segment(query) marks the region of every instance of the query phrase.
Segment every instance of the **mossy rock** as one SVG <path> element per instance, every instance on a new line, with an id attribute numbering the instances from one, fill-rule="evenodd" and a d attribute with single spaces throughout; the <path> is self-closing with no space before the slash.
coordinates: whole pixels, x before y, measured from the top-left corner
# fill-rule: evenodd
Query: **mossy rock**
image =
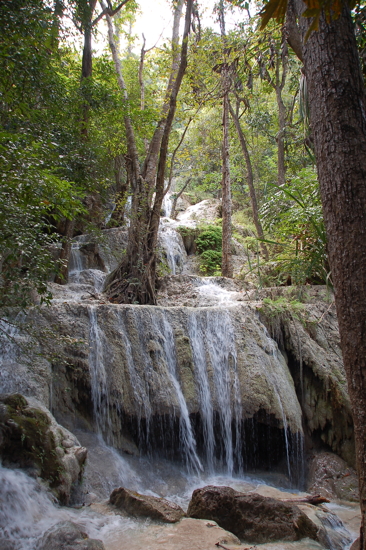
<path id="1" fill-rule="evenodd" d="M 0 455 L 4 463 L 15 464 L 23 468 L 36 468 L 40 476 L 49 483 L 52 488 L 57 486 L 62 481 L 60 477 L 64 468 L 56 452 L 56 443 L 50 427 L 50 420 L 44 412 L 38 409 L 29 407 L 25 398 L 19 394 L 0 396 L 0 404 L 2 404 L 0 415 Z"/>

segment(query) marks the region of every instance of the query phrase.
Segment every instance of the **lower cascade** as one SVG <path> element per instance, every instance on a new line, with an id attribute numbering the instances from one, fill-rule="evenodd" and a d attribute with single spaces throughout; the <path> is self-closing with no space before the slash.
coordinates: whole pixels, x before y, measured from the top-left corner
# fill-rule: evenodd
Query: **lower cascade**
<path id="1" fill-rule="evenodd" d="M 343 387 L 341 368 L 332 372 L 330 350 L 316 332 L 310 343 L 303 326 L 290 316 L 281 329 L 287 340 L 273 339 L 260 318 L 255 300 L 246 299 L 238 286 L 221 278 L 202 279 L 198 276 L 176 275 L 162 283 L 163 306 L 118 305 L 105 302 L 101 290 L 107 270 L 113 268 L 113 253 L 99 250 L 82 236 L 74 244 L 69 285 L 53 285 L 54 297 L 51 306 L 35 309 L 0 322 L 0 443 L 1 465 L 0 546 L 7 550 L 47 550 L 53 537 L 88 537 L 93 548 L 137 550 L 144 547 L 154 528 L 138 519 L 114 514 L 104 501 L 119 486 L 140 494 L 166 498 L 187 510 L 193 490 L 206 486 L 230 486 L 238 491 L 262 493 L 263 497 L 283 495 L 274 485 L 297 491 L 305 489 L 310 438 L 314 447 L 336 453 L 351 464 L 353 444 L 347 396 L 338 390 L 336 403 L 328 388 Z M 292 542 L 280 548 L 325 548 L 346 549 L 356 534 L 349 534 L 332 510 L 314 519 L 323 535 L 308 542 Z M 19 416 L 41 418 L 51 447 L 50 454 L 62 461 L 50 466 L 52 473 L 46 480 L 38 448 L 26 431 L 17 424 Z M 17 437 L 28 454 L 16 459 L 2 447 L 3 443 Z M 173 274 L 181 264 L 182 253 L 174 258 L 165 253 Z M 81 509 L 57 506 L 55 495 L 62 504 L 73 504 Z M 320 317 L 332 321 L 328 305 Z M 41 487 L 36 478 L 41 475 L 49 485 Z M 125 239 L 110 230 L 106 237 Z M 14 400 L 21 408 L 8 408 Z M 345 414 L 339 418 L 340 402 Z"/>

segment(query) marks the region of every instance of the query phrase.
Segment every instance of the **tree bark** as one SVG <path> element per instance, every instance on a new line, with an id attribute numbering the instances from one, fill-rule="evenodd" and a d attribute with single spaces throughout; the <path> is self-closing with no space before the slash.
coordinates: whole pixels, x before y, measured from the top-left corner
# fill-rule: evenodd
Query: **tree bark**
<path id="1" fill-rule="evenodd" d="M 339 18 L 328 23 L 321 17 L 318 31 L 312 32 L 306 42 L 304 38 L 309 26 L 309 20 L 301 16 L 299 22 L 303 40 L 303 55 L 308 87 L 310 114 L 328 244 L 329 259 L 335 290 L 335 297 L 343 356 L 353 413 L 362 520 L 360 539 L 360 549 L 366 550 L 366 349 L 366 124 L 364 87 L 351 16 L 348 8 L 344 7 Z M 304 4 L 298 0 L 297 7 L 299 16 L 304 9 Z"/>
<path id="2" fill-rule="evenodd" d="M 231 187 L 230 174 L 229 151 L 229 93 L 231 82 L 230 83 L 229 65 L 225 58 L 221 66 L 221 83 L 223 96 L 222 103 L 222 110 L 223 114 L 222 121 L 223 128 L 222 145 L 222 180 L 221 184 L 222 198 L 222 266 L 221 271 L 223 277 L 233 277 L 233 267 L 231 247 L 232 247 L 232 210 Z M 221 35 L 224 48 L 224 58 L 225 56 L 225 47 L 227 43 L 225 25 L 225 10 L 223 0 L 219 0 L 218 11 Z"/>
<path id="3" fill-rule="evenodd" d="M 223 130 L 222 153 L 222 276 L 227 277 L 233 277 L 233 268 L 231 248 L 232 234 L 231 216 L 232 212 L 231 187 L 230 176 L 229 153 L 229 105 L 228 92 L 226 89 L 223 99 Z"/>
<path id="4" fill-rule="evenodd" d="M 258 206 L 254 184 L 252 165 L 245 137 L 241 127 L 239 118 L 229 102 L 229 107 L 230 113 L 236 128 L 242 152 L 245 159 L 247 171 L 247 180 L 250 196 L 253 219 L 257 233 L 257 237 L 261 240 L 260 244 L 265 260 L 268 261 L 269 257 L 267 247 L 263 241 L 264 237 L 263 229 L 259 217 Z"/>
<path id="5" fill-rule="evenodd" d="M 68 279 L 68 267 L 70 256 L 72 243 L 71 242 L 74 232 L 75 224 L 75 220 L 66 219 L 65 223 L 64 238 L 61 249 L 59 259 L 62 263 L 59 275 L 55 276 L 55 283 L 63 285 L 67 283 Z"/>
<path id="6" fill-rule="evenodd" d="M 171 213 L 170 218 L 171 216 L 171 219 L 175 220 L 177 215 L 176 211 L 177 203 L 179 199 L 189 184 L 192 179 L 192 177 L 189 177 L 184 184 L 182 188 L 175 196 L 172 203 Z"/>
<path id="7" fill-rule="evenodd" d="M 172 67 L 162 110 L 162 117 L 158 124 L 150 144 L 142 170 L 140 166 L 132 124 L 127 110 L 125 117 L 126 134 L 130 159 L 130 177 L 132 184 L 133 195 L 128 243 L 126 252 L 119 266 L 110 275 L 107 279 L 106 288 L 107 295 L 112 302 L 123 303 L 156 304 L 156 298 L 155 290 L 156 284 L 156 248 L 162 201 L 164 196 L 164 180 L 169 138 L 175 113 L 177 96 L 186 69 L 188 41 L 192 8 L 192 0 L 187 0 L 184 32 L 181 49 L 178 48 L 179 34 L 179 20 L 181 16 L 184 0 L 179 0 L 175 10 L 172 45 L 173 49 Z M 117 55 L 113 46 L 113 30 L 110 22 L 107 17 L 109 28 L 109 40 L 117 72 L 119 85 L 127 102 L 127 93 Z M 153 207 L 150 206 L 154 189 L 155 197 Z"/>

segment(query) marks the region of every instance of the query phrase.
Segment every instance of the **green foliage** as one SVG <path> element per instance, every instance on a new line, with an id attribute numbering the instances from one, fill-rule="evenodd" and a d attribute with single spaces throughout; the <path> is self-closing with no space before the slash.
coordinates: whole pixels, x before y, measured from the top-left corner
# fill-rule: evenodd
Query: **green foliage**
<path id="1" fill-rule="evenodd" d="M 272 245 L 272 271 L 267 270 L 267 275 L 271 284 L 283 284 L 290 276 L 292 284 L 329 284 L 329 268 L 326 249 L 326 238 L 318 185 L 315 170 L 310 167 L 299 171 L 297 175 L 288 180 L 286 188 L 273 186 L 274 190 L 262 207 L 261 214 L 265 227 L 270 234 L 274 235 L 277 240 L 270 240 L 266 241 L 268 245 Z"/>
<path id="2" fill-rule="evenodd" d="M 196 239 L 196 245 L 198 253 L 202 255 L 206 251 L 220 251 L 222 247 L 222 228 L 218 226 L 211 225 L 201 231 L 199 235 Z"/>
<path id="3" fill-rule="evenodd" d="M 269 319 L 274 318 L 281 316 L 292 316 L 299 319 L 301 315 L 304 311 L 304 304 L 296 299 L 291 299 L 286 296 L 281 296 L 276 299 L 272 299 L 268 298 L 263 299 L 263 303 L 259 310 L 262 313 Z"/>
<path id="4" fill-rule="evenodd" d="M 222 255 L 222 251 L 214 250 L 204 250 L 200 255 L 200 272 L 204 274 L 209 276 L 214 275 L 221 275 Z"/>
<path id="5" fill-rule="evenodd" d="M 50 221 L 73 216 L 82 210 L 81 195 L 71 183 L 58 177 L 48 164 L 53 148 L 52 144 L 32 141 L 28 135 L 16 135 L 4 132 L 0 134 L 0 201 L 1 205 L 0 216 L 0 255 L 1 267 L 0 290 L 0 307 L 11 306 L 25 307 L 30 302 L 32 290 L 36 290 L 43 300 L 47 301 L 50 297 L 46 284 L 52 272 L 56 271 L 57 267 L 51 253 L 51 247 L 55 240 L 54 229 Z"/>

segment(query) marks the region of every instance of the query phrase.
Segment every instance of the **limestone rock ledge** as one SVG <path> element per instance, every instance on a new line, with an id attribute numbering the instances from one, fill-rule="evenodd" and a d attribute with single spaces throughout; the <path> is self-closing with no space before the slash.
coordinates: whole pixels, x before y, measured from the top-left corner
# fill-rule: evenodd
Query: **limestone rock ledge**
<path id="1" fill-rule="evenodd" d="M 56 422 L 48 409 L 34 399 L 25 397 L 19 394 L 0 395 L 0 456 L 3 464 L 27 469 L 34 475 L 41 477 L 49 486 L 62 504 L 69 504 L 72 486 L 79 481 L 87 454 L 87 449 L 81 446 L 75 436 Z"/>

